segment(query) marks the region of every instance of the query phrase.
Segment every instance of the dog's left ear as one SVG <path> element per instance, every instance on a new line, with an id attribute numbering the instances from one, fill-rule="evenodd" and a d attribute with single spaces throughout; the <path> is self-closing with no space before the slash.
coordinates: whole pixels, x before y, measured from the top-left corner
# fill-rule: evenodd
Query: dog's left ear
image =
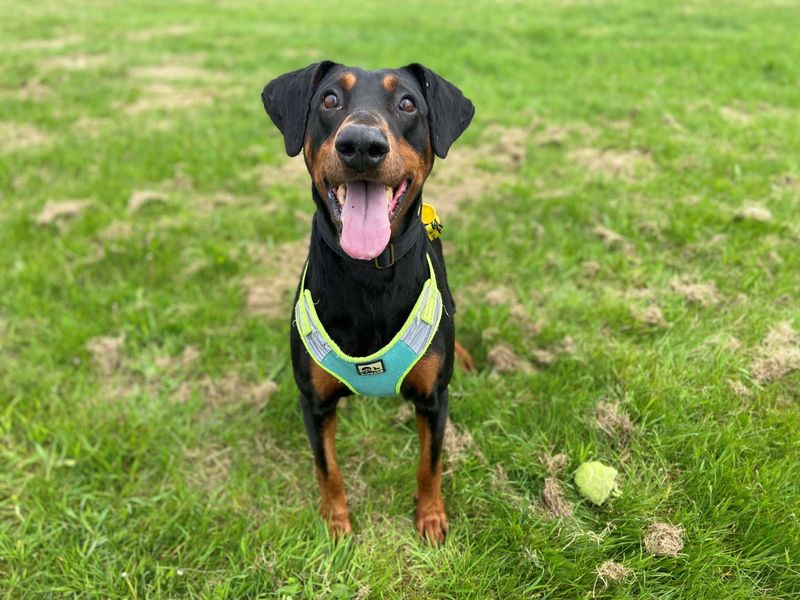
<path id="1" fill-rule="evenodd" d="M 295 157 L 302 149 L 311 99 L 320 81 L 324 76 L 336 63 L 329 61 L 323 61 L 312 64 L 305 68 L 282 75 L 267 84 L 262 93 L 262 100 L 267 113 L 273 122 L 283 135 L 287 154 Z"/>
<path id="2" fill-rule="evenodd" d="M 418 63 L 414 63 L 404 67 L 413 74 L 422 88 L 428 107 L 428 116 L 432 143 L 435 154 L 441 158 L 445 158 L 451 145 L 469 125 L 475 113 L 475 108 L 471 101 L 455 86 L 431 70 Z"/>

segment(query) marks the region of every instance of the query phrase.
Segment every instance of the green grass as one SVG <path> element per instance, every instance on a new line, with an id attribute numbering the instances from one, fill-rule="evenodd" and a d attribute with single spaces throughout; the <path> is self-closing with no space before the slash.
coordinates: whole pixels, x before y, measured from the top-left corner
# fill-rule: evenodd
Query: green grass
<path id="1" fill-rule="evenodd" d="M 800 8 L 793 2 L 560 1 L 476 3 L 289 3 L 17 2 L 2 0 L 0 93 L 0 595 L 7 597 L 254 598 L 258 597 L 551 598 L 796 598 L 800 593 L 800 397 L 797 372 L 761 384 L 751 369 L 762 341 L 776 323 L 798 319 L 800 219 Z M 412 502 L 417 446 L 413 423 L 396 423 L 399 400 L 351 399 L 340 413 L 338 449 L 351 501 L 355 538 L 334 546 L 316 514 L 316 485 L 288 359 L 289 296 L 267 317 L 246 310 L 248 281 L 297 270 L 312 208 L 305 179 L 277 171 L 285 161 L 282 141 L 264 114 L 258 95 L 269 78 L 322 58 L 373 68 L 423 62 L 460 86 L 478 107 L 474 124 L 450 152 L 475 158 L 463 173 L 489 181 L 445 220 L 449 275 L 460 302 L 458 335 L 482 364 L 478 374 L 456 373 L 451 388 L 451 419 L 475 439 L 443 482 L 452 530 L 444 548 L 429 548 L 415 539 Z M 599 509 L 580 500 L 570 474 L 586 459 L 600 459 L 621 471 L 621 495 Z M 521 358 L 557 344 L 569 335 L 576 349 L 529 373 L 493 374 L 485 359 L 493 345 L 506 342 Z M 546 451 L 570 457 L 560 479 L 574 516 L 554 521 L 539 511 Z M 685 527 L 685 547 L 678 557 L 655 557 L 644 550 L 644 531 L 657 520 Z M 625 444 L 596 430 L 590 415 L 600 400 L 619 401 L 635 430 Z M 51 226 L 34 222 L 46 202 L 91 199 L 91 208 Z M 91 360 L 90 339 L 125 334 L 120 360 L 104 371 Z M 674 278 L 716 284 L 720 301 L 710 305 L 689 302 L 670 285 Z M 523 161 L 513 169 L 488 150 L 497 134 L 516 134 Z M 632 570 L 625 580 L 605 587 L 595 568 L 610 559 Z M 133 191 L 160 189 L 166 200 L 128 211 Z M 754 203 L 770 210 L 770 220 L 734 219 L 737 210 Z M 646 325 L 633 313 L 658 305 L 669 325 Z M 250 389 L 267 378 L 280 386 L 264 403 Z M 608 246 L 594 232 L 601 225 L 625 240 Z M 487 304 L 484 291 L 497 287 L 511 301 Z M 639 168 L 614 174 L 614 160 L 636 162 Z M 199 357 L 183 364 L 175 358 L 192 345 Z M 563 131 L 555 143 L 543 143 L 545 130 Z M 734 394 L 730 379 L 745 385 L 749 396 Z M 531 334 L 520 318 L 542 325 Z"/>

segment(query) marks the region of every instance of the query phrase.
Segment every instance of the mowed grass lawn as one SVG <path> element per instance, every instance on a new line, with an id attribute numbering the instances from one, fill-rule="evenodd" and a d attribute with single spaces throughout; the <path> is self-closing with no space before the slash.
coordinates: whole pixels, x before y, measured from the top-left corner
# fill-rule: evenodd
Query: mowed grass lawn
<path id="1" fill-rule="evenodd" d="M 791 1 L 733 2 L 566 1 L 469 3 L 151 2 L 2 2 L 0 102 L 0 597 L 269 598 L 797 598 L 800 593 L 800 310 L 800 35 L 800 6 Z M 459 302 L 459 339 L 474 352 L 480 369 L 453 377 L 444 485 L 451 526 L 445 547 L 430 548 L 417 540 L 412 519 L 418 439 L 401 400 L 351 398 L 340 410 L 338 446 L 356 531 L 349 543 L 333 544 L 317 514 L 317 490 L 288 357 L 290 299 L 302 264 L 313 206 L 302 162 L 289 160 L 260 103 L 261 88 L 274 76 L 324 58 L 375 69 L 419 60 L 457 84 L 478 107 L 473 126 L 434 169 L 426 197 L 444 212 L 449 276 Z M 577 465 L 594 458 L 619 470 L 619 495 L 598 508 L 581 498 L 572 479 Z"/>

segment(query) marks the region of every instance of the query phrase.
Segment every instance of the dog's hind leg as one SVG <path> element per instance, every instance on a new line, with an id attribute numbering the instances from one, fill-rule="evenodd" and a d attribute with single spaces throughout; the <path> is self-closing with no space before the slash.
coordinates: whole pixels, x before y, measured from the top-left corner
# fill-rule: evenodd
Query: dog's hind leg
<path id="1" fill-rule="evenodd" d="M 351 528 L 342 475 L 336 461 L 335 443 L 336 421 L 336 401 L 323 404 L 308 398 L 301 394 L 301 403 L 305 425 L 314 456 L 321 499 L 321 514 L 327 522 L 332 536 L 337 538 L 350 533 Z"/>
<path id="2" fill-rule="evenodd" d="M 454 349 L 455 355 L 464 370 L 469 372 L 473 370 L 474 366 L 474 361 L 472 356 L 470 352 L 465 348 L 456 340 L 454 344 Z"/>

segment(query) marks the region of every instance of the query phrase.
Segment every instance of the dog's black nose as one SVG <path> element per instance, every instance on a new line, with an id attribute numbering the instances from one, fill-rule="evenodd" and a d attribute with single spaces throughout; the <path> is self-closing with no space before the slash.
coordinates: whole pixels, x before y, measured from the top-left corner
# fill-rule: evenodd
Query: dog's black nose
<path id="1" fill-rule="evenodd" d="M 355 171 L 363 172 L 376 167 L 383 161 L 389 151 L 389 145 L 385 133 L 377 127 L 358 124 L 348 126 L 338 134 L 335 145 L 337 151 L 342 160 L 347 166 Z"/>

